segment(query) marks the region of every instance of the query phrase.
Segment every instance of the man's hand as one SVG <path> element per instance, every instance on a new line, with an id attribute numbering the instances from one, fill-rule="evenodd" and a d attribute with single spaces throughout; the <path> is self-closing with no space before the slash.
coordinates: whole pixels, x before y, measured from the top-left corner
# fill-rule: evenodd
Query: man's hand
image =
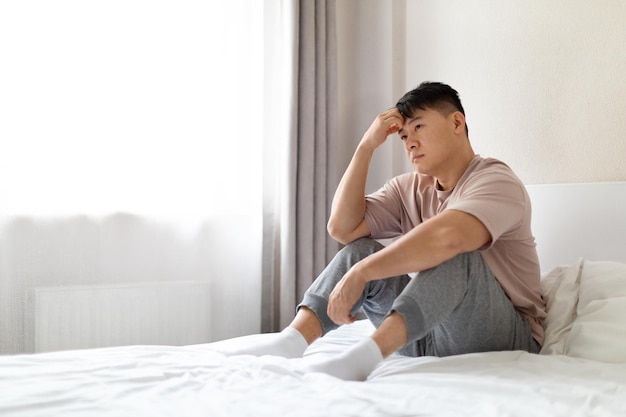
<path id="1" fill-rule="evenodd" d="M 365 287 L 365 281 L 358 271 L 357 264 L 348 271 L 337 284 L 329 296 L 329 301 L 327 314 L 334 323 L 340 325 L 349 324 L 355 321 L 355 317 L 349 313 L 352 308 L 362 295 Z"/>
<path id="2" fill-rule="evenodd" d="M 369 227 L 364 218 L 366 206 L 365 193 L 366 180 L 368 175 L 369 165 L 377 147 L 384 143 L 389 135 L 398 132 L 404 122 L 404 118 L 395 107 L 378 115 L 362 138 L 349 165 L 340 182 L 334 196 L 327 228 L 330 235 L 339 242 L 346 244 L 358 238 L 370 235 Z"/>
<path id="3" fill-rule="evenodd" d="M 384 143 L 389 135 L 398 132 L 404 123 L 404 119 L 398 109 L 394 107 L 378 115 L 365 133 L 361 141 L 361 145 L 369 146 L 371 150 L 375 149 L 383 143 Z"/>

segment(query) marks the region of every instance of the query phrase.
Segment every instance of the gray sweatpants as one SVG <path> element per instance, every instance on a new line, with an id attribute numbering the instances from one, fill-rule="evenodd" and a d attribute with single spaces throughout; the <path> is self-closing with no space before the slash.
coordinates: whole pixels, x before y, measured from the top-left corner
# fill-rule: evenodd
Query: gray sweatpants
<path id="1" fill-rule="evenodd" d="M 409 356 L 446 356 L 474 352 L 512 350 L 524 350 L 536 354 L 540 349 L 539 344 L 533 339 L 528 321 L 517 311 L 478 252 L 469 252 L 457 256 L 431 269 L 420 272 L 414 279 L 407 275 L 372 281 L 367 284 L 363 294 L 350 312 L 354 315 L 361 309 L 377 328 L 387 315 L 394 311 L 404 318 L 408 334 L 408 342 L 398 353 Z M 305 293 L 303 300 L 298 307 L 305 306 L 312 310 L 318 317 L 325 333 L 338 327 L 327 315 L 327 310 L 329 295 L 337 283 L 354 264 L 385 246 L 372 239 L 362 238 L 344 247 L 334 258 Z"/>

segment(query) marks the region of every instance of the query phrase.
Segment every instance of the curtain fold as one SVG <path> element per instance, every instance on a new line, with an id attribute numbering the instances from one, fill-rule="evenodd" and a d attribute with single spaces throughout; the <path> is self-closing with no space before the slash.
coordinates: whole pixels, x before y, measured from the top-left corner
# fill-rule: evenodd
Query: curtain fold
<path id="1" fill-rule="evenodd" d="M 286 326 L 294 315 L 296 303 L 301 299 L 304 292 L 338 249 L 338 244 L 327 235 L 326 226 L 333 194 L 337 184 L 337 161 L 333 150 L 336 145 L 337 82 L 336 11 L 334 0 L 291 0 L 266 9 L 266 25 L 272 22 L 266 32 L 266 44 L 276 46 L 272 50 L 281 52 L 270 58 L 270 64 L 265 67 L 267 84 L 273 93 L 266 101 L 266 125 L 271 125 L 272 129 L 265 128 L 264 175 L 264 223 L 263 283 L 262 306 L 262 332 L 277 331 Z M 277 97 L 283 98 L 286 108 L 270 103 Z"/>
<path id="2" fill-rule="evenodd" d="M 338 245 L 326 234 L 326 226 L 331 202 L 336 186 L 336 164 L 335 155 L 332 151 L 336 137 L 337 90 L 336 86 L 337 72 L 335 13 L 335 1 L 325 0 L 310 1 L 302 0 L 300 4 L 298 110 L 297 118 L 298 130 L 297 143 L 296 234 L 296 296 L 300 299 L 313 280 L 325 266 L 329 259 L 336 251 Z"/>

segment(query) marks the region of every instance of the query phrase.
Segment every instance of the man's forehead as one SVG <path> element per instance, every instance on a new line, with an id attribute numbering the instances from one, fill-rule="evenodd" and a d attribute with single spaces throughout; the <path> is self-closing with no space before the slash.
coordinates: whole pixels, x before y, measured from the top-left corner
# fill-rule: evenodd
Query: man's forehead
<path id="1" fill-rule="evenodd" d="M 429 115 L 430 114 L 435 113 L 438 111 L 436 109 L 430 108 L 417 108 L 412 111 L 410 116 L 405 116 L 405 122 L 409 122 L 423 118 Z"/>
<path id="2" fill-rule="evenodd" d="M 398 134 L 401 134 L 404 130 L 405 127 L 409 128 L 408 127 L 412 124 L 435 115 L 440 115 L 442 114 L 435 109 L 429 108 L 417 108 L 412 112 L 411 116 L 405 116 L 404 119 L 403 126 L 399 129 Z"/>
<path id="3" fill-rule="evenodd" d="M 426 117 L 427 117 L 430 111 L 429 109 L 417 109 L 409 116 L 405 116 L 404 119 L 404 125 L 408 125 L 415 122 L 425 118 Z"/>

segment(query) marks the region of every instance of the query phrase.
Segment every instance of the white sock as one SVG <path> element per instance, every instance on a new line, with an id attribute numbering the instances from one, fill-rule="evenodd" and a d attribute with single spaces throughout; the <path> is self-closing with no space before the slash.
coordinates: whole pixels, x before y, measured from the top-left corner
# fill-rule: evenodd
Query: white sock
<path id="1" fill-rule="evenodd" d="M 306 372 L 322 372 L 344 380 L 364 381 L 375 368 L 383 359 L 382 353 L 374 340 L 370 336 L 346 351 L 334 357 L 309 364 L 303 365 L 300 370 Z"/>
<path id="2" fill-rule="evenodd" d="M 262 335 L 262 341 L 248 346 L 238 347 L 220 352 L 228 356 L 241 355 L 248 355 L 261 356 L 265 355 L 280 356 L 287 358 L 301 358 L 308 345 L 304 337 L 299 331 L 292 327 L 288 327 L 278 333 L 266 334 Z"/>

